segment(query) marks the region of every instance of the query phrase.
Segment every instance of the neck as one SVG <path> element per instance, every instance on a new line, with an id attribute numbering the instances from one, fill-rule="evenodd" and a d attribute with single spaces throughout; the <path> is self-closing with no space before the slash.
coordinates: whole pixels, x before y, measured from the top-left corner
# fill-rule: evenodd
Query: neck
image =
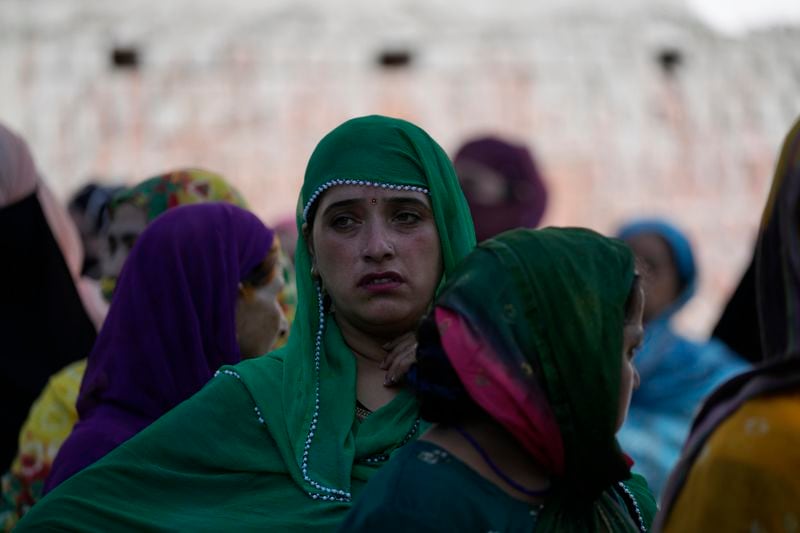
<path id="1" fill-rule="evenodd" d="M 509 478 L 519 485 L 532 490 L 546 490 L 549 486 L 549 478 L 545 472 L 510 434 L 498 424 L 488 417 L 483 415 L 463 424 L 462 429 L 469 434 L 488 455 L 493 463 Z M 539 504 L 544 501 L 544 497 L 526 494 L 516 489 L 496 473 L 476 449 L 455 427 L 436 424 L 421 437 L 445 449 L 486 479 L 515 499 L 532 504 Z"/>
<path id="2" fill-rule="evenodd" d="M 382 362 L 387 353 L 383 348 L 384 345 L 406 332 L 384 331 L 367 331 L 363 328 L 360 328 L 339 316 L 336 316 L 336 321 L 343 338 L 348 347 L 361 357 L 373 361 L 378 365 Z"/>
<path id="3" fill-rule="evenodd" d="M 353 351 L 357 366 L 356 392 L 358 401 L 370 410 L 374 411 L 382 407 L 395 398 L 400 390 L 400 387 L 387 387 L 385 383 L 387 370 L 380 367 L 388 352 L 382 348 L 388 342 L 394 339 L 396 335 L 383 336 L 368 333 L 345 320 L 337 319 L 337 324 L 344 340 L 348 347 Z"/>

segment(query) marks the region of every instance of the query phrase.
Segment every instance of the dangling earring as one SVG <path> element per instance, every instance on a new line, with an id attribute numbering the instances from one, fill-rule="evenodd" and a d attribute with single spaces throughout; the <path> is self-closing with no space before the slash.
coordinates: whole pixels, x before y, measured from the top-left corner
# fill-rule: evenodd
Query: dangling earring
<path id="1" fill-rule="evenodd" d="M 315 279 L 319 279 L 319 273 L 317 269 L 316 264 L 314 264 L 311 266 L 310 273 L 311 277 Z"/>

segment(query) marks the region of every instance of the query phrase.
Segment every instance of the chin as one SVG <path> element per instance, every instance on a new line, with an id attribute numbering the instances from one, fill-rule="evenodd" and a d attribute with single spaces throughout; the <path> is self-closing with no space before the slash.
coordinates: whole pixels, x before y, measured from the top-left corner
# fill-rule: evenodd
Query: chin
<path id="1" fill-rule="evenodd" d="M 395 327 L 399 329 L 407 330 L 415 328 L 417 324 L 424 314 L 424 309 L 419 311 L 408 305 L 386 302 L 382 302 L 377 305 L 368 306 L 362 314 L 364 322 L 368 323 L 374 326 L 390 329 Z"/>

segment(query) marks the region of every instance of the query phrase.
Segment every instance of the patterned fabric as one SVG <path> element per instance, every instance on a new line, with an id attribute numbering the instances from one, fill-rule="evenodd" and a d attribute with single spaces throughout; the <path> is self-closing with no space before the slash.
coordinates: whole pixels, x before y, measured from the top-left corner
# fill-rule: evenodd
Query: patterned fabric
<path id="1" fill-rule="evenodd" d="M 795 478 L 800 458 L 798 452 L 800 409 L 800 347 L 797 342 L 800 325 L 800 217 L 800 120 L 797 120 L 785 140 L 763 216 L 756 251 L 756 293 L 765 361 L 751 371 L 731 379 L 711 395 L 696 418 L 681 458 L 669 481 L 662 498 L 662 510 L 656 524 L 659 530 L 670 531 L 702 530 L 708 516 L 716 516 L 720 503 L 712 502 L 709 494 L 724 495 L 725 521 L 756 530 L 779 530 L 769 528 L 778 524 L 787 531 L 798 527 L 797 517 L 786 513 L 800 509 L 800 484 L 786 482 L 786 475 Z"/>
<path id="2" fill-rule="evenodd" d="M 417 405 L 412 393 L 404 391 L 361 423 L 355 421 L 356 363 L 333 318 L 323 308 L 320 294 L 310 271 L 311 261 L 302 236 L 297 243 L 296 268 L 299 305 L 287 346 L 270 354 L 221 369 L 218 377 L 196 394 L 98 462 L 70 479 L 32 509 L 18 527 L 21 532 L 53 527 L 106 530 L 179 529 L 231 530 L 330 531 L 343 520 L 352 499 L 389 455 L 418 434 Z M 445 277 L 476 243 L 469 212 L 451 164 L 438 144 L 420 128 L 402 120 L 374 116 L 350 120 L 329 133 L 318 145 L 309 162 L 298 205 L 297 226 L 302 227 L 304 213 L 325 189 L 348 180 L 368 181 L 375 187 L 416 187 L 428 189 L 442 248 Z"/>
<path id="3" fill-rule="evenodd" d="M 458 268 L 436 301 L 436 318 L 443 348 L 470 397 L 513 435 L 548 473 L 552 484 L 536 527 L 544 531 L 639 531 L 646 525 L 615 497 L 613 486 L 631 477 L 630 465 L 615 439 L 618 411 L 626 304 L 634 278 L 634 256 L 625 244 L 584 229 L 549 228 L 542 230 L 513 230 L 482 243 Z M 645 485 L 636 495 L 636 503 L 653 514 L 655 502 Z"/>
<path id="4" fill-rule="evenodd" d="M 201 169 L 180 169 L 150 178 L 129 190 L 124 191 L 113 199 L 111 206 L 112 210 L 122 204 L 130 204 L 140 208 L 146 212 L 148 222 L 169 209 L 177 206 L 208 202 L 221 202 L 228 203 L 247 209 L 247 204 L 239 192 L 225 181 L 223 177 L 215 173 Z"/>
<path id="5" fill-rule="evenodd" d="M 642 473 L 655 493 L 660 493 L 669 473 L 677 461 L 689 431 L 692 419 L 704 398 L 728 378 L 747 369 L 748 365 L 718 341 L 696 342 L 683 337 L 674 331 L 671 320 L 694 295 L 697 278 L 696 267 L 691 247 L 685 235 L 672 225 L 660 220 L 643 220 L 631 223 L 620 230 L 618 237 L 624 240 L 645 233 L 659 235 L 669 246 L 683 290 L 669 308 L 658 317 L 646 325 L 644 342 L 636 357 L 635 363 L 640 375 L 641 385 L 633 394 L 627 420 L 616 436 L 623 448 L 635 460 L 638 472 Z"/>
<path id="6" fill-rule="evenodd" d="M 81 381 L 86 367 L 86 358 L 71 364 L 51 378 L 46 388 L 33 405 L 19 436 L 18 453 L 9 471 L 2 477 L 2 502 L 0 502 L 0 526 L 5 531 L 11 531 L 18 521 L 40 498 L 44 482 L 50 471 L 51 465 L 62 443 L 66 440 L 79 417 L 75 406 Z"/>

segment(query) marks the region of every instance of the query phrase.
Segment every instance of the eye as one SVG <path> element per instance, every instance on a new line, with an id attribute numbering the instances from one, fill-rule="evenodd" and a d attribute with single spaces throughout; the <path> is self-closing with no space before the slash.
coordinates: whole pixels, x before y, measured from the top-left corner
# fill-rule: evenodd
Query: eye
<path id="1" fill-rule="evenodd" d="M 352 216 L 348 215 L 338 215 L 333 218 L 330 223 L 331 226 L 336 229 L 348 229 L 355 225 L 356 221 Z"/>
<path id="2" fill-rule="evenodd" d="M 423 219 L 420 215 L 414 212 L 410 211 L 404 211 L 395 215 L 395 220 L 400 223 L 408 225 L 416 223 Z"/>

